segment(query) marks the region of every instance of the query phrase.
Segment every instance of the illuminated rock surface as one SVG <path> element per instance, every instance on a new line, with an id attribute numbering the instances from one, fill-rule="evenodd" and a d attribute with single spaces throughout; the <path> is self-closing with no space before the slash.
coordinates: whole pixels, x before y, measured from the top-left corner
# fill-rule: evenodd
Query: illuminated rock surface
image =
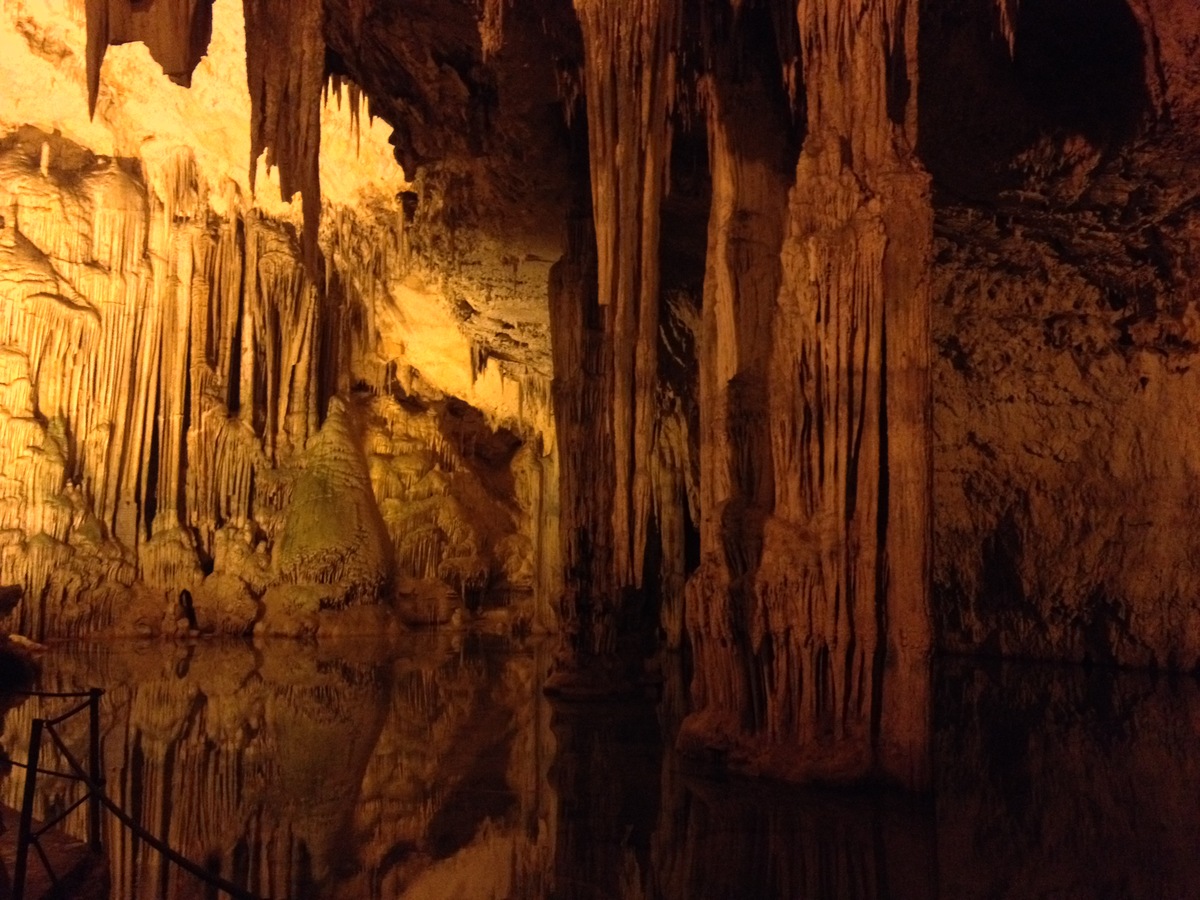
<path id="1" fill-rule="evenodd" d="M 344 607 L 349 596 L 391 602 L 395 576 L 442 581 L 461 595 L 491 586 L 529 591 L 552 570 L 553 546 L 545 547 L 544 453 L 553 452 L 546 385 L 545 308 L 532 299 L 507 306 L 504 361 L 490 358 L 495 338 L 467 320 L 489 315 L 495 284 L 471 271 L 473 240 L 462 249 L 414 247 L 438 229 L 407 221 L 400 196 L 411 187 L 357 90 L 334 88 L 321 103 L 322 69 L 309 116 L 323 123 L 324 218 L 314 212 L 315 134 L 291 146 L 290 96 L 277 96 L 271 71 L 257 74 L 264 96 L 248 92 L 241 10 L 222 2 L 206 57 L 188 58 L 191 90 L 165 83 L 140 44 L 109 48 L 89 122 L 83 73 L 83 8 L 66 4 L 6 7 L 0 182 L 0 288 L 3 292 L 2 427 L 5 431 L 2 580 L 28 589 L 14 624 L 31 636 L 178 631 L 177 593 L 187 587 L 198 600 L 200 625 L 238 634 L 253 626 L 299 634 L 314 628 L 292 621 L 301 609 Z M 268 169 L 247 172 L 246 162 L 264 143 L 273 147 L 286 195 L 303 188 L 304 212 L 273 197 Z M 169 47 L 150 46 L 178 57 L 175 32 L 136 16 L 106 27 L 114 44 L 153 31 Z M 503 289 L 520 300 L 538 280 L 538 254 L 521 278 L 512 264 Z M 451 421 L 424 412 L 450 403 L 480 411 Z M 351 413 L 352 427 L 330 413 L 333 395 Z M 469 271 L 450 280 L 439 273 L 465 265 Z M 262 55 L 251 41 L 251 70 Z"/>
<path id="2" fill-rule="evenodd" d="M 799 781 L 929 783 L 930 661 L 934 649 L 1191 669 L 1200 662 L 1200 433 L 1195 426 L 1200 104 L 1200 16 L 1191 0 L 636 0 L 415 0 L 402 4 L 349 0 L 10 0 L 0 15 L 0 582 L 25 590 L 7 626 L 35 639 L 92 635 L 280 634 L 303 638 L 482 622 L 488 630 L 557 633 L 549 691 L 576 697 L 656 692 L 656 650 L 685 648 L 694 664 L 680 747 L 738 770 Z"/>

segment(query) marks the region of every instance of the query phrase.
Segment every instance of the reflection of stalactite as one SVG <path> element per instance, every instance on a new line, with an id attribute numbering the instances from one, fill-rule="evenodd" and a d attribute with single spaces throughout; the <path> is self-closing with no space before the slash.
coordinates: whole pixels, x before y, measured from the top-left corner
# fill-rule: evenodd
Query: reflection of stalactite
<path id="1" fill-rule="evenodd" d="M 416 641 L 395 661 L 373 656 L 356 643 L 353 659 L 332 655 L 296 657 L 291 648 L 208 645 L 157 658 L 109 651 L 62 656 L 43 688 L 111 683 L 102 711 L 109 792 L 146 827 L 192 858 L 263 897 L 385 898 L 399 896 L 403 885 L 447 872 L 483 896 L 540 896 L 528 886 L 544 884 L 554 844 L 553 800 L 542 786 L 549 760 L 547 715 L 535 681 L 544 663 L 531 655 L 455 650 L 448 641 Z M 197 884 L 105 818 L 104 840 L 112 859 L 114 895 L 133 900 L 195 896 Z M 29 718 L 42 712 L 28 705 L 11 713 L 3 744 L 10 750 L 28 734 Z M 39 794 L 39 815 L 76 797 L 74 787 L 45 780 Z M 0 795 L 9 804 L 20 803 L 20 779 L 0 784 Z M 86 746 L 86 722 L 66 736 L 76 750 Z M 69 824 L 81 834 L 81 814 Z"/>
<path id="2" fill-rule="evenodd" d="M 645 853 L 656 825 L 661 819 L 659 770 L 641 762 L 656 759 L 661 737 L 654 707 L 648 703 L 609 709 L 590 707 L 586 711 L 564 707 L 554 709 L 552 723 L 557 745 L 549 780 L 560 800 L 555 857 L 555 877 L 565 897 L 602 896 L 609 897 L 638 896 L 649 869 Z"/>
<path id="3" fill-rule="evenodd" d="M 706 900 L 742 895 L 751 884 L 756 897 L 831 897 L 864 900 L 919 900 L 937 895 L 932 816 L 897 803 L 875 799 L 791 797 L 689 779 L 677 787 L 676 808 L 684 813 L 675 821 L 673 839 L 657 840 L 654 849 L 654 896 L 683 897 Z"/>

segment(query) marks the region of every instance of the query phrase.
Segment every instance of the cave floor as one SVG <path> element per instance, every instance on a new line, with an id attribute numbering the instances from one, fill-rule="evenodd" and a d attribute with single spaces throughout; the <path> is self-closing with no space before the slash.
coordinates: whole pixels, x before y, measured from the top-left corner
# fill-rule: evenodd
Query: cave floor
<path id="1" fill-rule="evenodd" d="M 1192 678 L 1014 663 L 943 662 L 935 677 L 936 723 L 931 739 L 934 794 L 917 800 L 883 792 L 799 791 L 765 783 L 721 779 L 689 769 L 668 748 L 686 705 L 678 666 L 668 659 L 659 702 L 563 705 L 546 699 L 540 689 L 552 656 L 549 642 L 460 633 L 411 635 L 397 641 L 307 645 L 296 643 L 92 644 L 58 645 L 42 658 L 42 690 L 103 687 L 103 744 L 109 794 L 147 827 L 195 860 L 260 896 L 279 898 L 1023 898 L 1200 898 L 1200 685 Z M 212 894 L 105 819 L 114 898 L 200 898 Z M 0 742 L 20 760 L 32 717 L 53 714 L 31 700 L 9 712 Z M 37 815 L 46 816 L 73 800 L 72 786 L 42 780 Z M 0 782 L 0 802 L 19 806 L 21 772 Z M 67 745 L 86 748 L 86 730 L 66 734 Z"/>

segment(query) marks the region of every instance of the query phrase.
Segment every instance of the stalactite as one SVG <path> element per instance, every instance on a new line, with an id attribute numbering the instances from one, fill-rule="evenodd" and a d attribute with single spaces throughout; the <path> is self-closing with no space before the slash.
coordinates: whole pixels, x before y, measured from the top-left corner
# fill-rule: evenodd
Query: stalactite
<path id="1" fill-rule="evenodd" d="M 678 399 L 664 392 L 659 401 L 659 414 L 655 429 L 655 454 L 652 474 L 653 510 L 661 541 L 663 561 L 658 588 L 660 607 L 660 620 L 667 648 L 676 649 L 682 646 L 684 634 L 684 598 L 687 518 L 694 522 L 698 511 L 691 476 L 692 469 L 688 423 Z"/>
<path id="2" fill-rule="evenodd" d="M 1016 35 L 1019 12 L 1019 6 L 1020 0 L 995 0 L 999 21 L 1001 35 L 1007 43 L 1011 54 L 1015 52 Z"/>
<path id="3" fill-rule="evenodd" d="M 297 268 L 290 238 L 280 227 L 253 214 L 246 221 L 245 282 L 240 394 L 242 420 L 264 437 L 266 454 L 273 461 L 303 448 L 309 435 L 315 430 L 317 409 L 316 366 L 320 336 L 317 326 L 320 298 L 318 289 L 304 270 Z"/>
<path id="4" fill-rule="evenodd" d="M 153 523 L 154 534 L 178 528 L 186 518 L 186 511 L 180 508 L 186 468 L 184 423 L 190 383 L 191 330 L 194 265 L 193 232 L 200 224 L 194 220 L 205 212 L 200 203 L 194 159 L 189 151 L 172 155 L 163 165 L 150 171 L 154 200 L 161 205 L 161 215 L 154 218 L 158 227 L 152 232 L 150 255 L 156 295 L 161 310 L 160 359 L 156 422 L 152 430 L 157 436 L 157 463 L 158 483 L 154 490 L 156 509 Z"/>
<path id="5" fill-rule="evenodd" d="M 255 516 L 253 488 L 256 473 L 269 467 L 257 437 L 239 419 L 229 417 L 223 408 L 214 407 L 207 410 L 189 432 L 188 503 L 192 521 L 208 539 L 209 546 L 215 532 L 226 525 L 243 528 L 252 522 Z"/>
<path id="6" fill-rule="evenodd" d="M 679 19 L 679 0 L 640 0 L 633 9 L 614 0 L 577 0 L 576 7 L 583 33 L 585 53 L 584 83 L 587 99 L 589 150 L 597 251 L 598 297 L 605 316 L 606 351 L 613 357 L 608 372 L 611 405 L 601 413 L 609 422 L 615 480 L 611 530 L 613 578 L 618 586 L 640 587 L 650 508 L 650 486 L 645 461 L 649 458 L 657 374 L 657 345 L 659 333 L 659 270 L 660 204 L 667 178 Z"/>
<path id="7" fill-rule="evenodd" d="M 552 275 L 550 306 L 555 379 L 553 387 L 560 472 L 560 529 L 564 559 L 564 588 L 559 605 L 563 642 L 559 673 L 546 689 L 567 691 L 581 675 L 595 689 L 607 680 L 615 691 L 630 687 L 616 671 L 604 673 L 615 661 L 621 607 L 642 585 L 652 505 L 652 463 L 655 405 L 658 381 L 660 204 L 667 179 L 679 20 L 678 0 L 646 0 L 633 7 L 612 0 L 577 0 L 575 7 L 582 28 L 585 52 L 583 80 L 587 103 L 593 229 L 571 226 L 566 256 Z"/>
<path id="8" fill-rule="evenodd" d="M 319 282 L 320 252 L 317 242 L 321 213 L 319 166 L 321 101 L 325 78 L 325 46 L 322 32 L 323 6 L 318 0 L 244 0 L 247 41 L 247 76 L 251 99 L 251 139 L 250 180 L 253 188 L 259 158 L 265 149 L 267 166 L 278 165 L 283 199 L 290 200 L 297 191 L 301 191 L 304 222 L 302 249 L 311 279 Z"/>
<path id="9" fill-rule="evenodd" d="M 500 50 L 503 44 L 504 20 L 506 7 L 511 0 L 483 0 L 479 23 L 479 31 L 483 57 L 485 61 L 493 54 Z"/>
<path id="10" fill-rule="evenodd" d="M 356 150 L 361 149 L 361 121 L 362 111 L 366 108 L 370 117 L 368 99 L 358 84 L 333 72 L 327 79 L 325 88 L 324 101 L 328 102 L 328 96 L 331 91 L 336 96 L 339 110 L 343 101 L 343 87 L 345 90 L 350 115 L 350 126 L 355 138 Z"/>
<path id="11" fill-rule="evenodd" d="M 189 85 L 192 73 L 205 54 L 212 31 L 212 0 L 150 0 L 144 3 L 133 0 L 86 0 L 87 30 L 87 81 L 90 113 L 94 115 L 99 89 L 101 66 L 108 46 L 138 41 L 145 43 L 152 55 L 172 81 L 185 86 Z"/>
<path id="12" fill-rule="evenodd" d="M 654 429 L 652 479 L 653 511 L 662 549 L 658 578 L 659 622 L 665 634 L 666 645 L 671 648 L 681 647 L 684 639 L 685 587 L 687 574 L 689 530 L 700 518 L 697 447 L 695 413 L 699 390 L 696 380 L 696 346 L 700 331 L 699 299 L 686 289 L 668 292 L 665 305 L 660 346 L 660 371 L 673 370 L 674 375 L 664 375 L 658 391 Z"/>
<path id="13" fill-rule="evenodd" d="M 759 212 L 779 207 L 729 164 L 724 110 L 713 123 L 714 200 L 706 304 L 706 339 L 701 408 L 716 420 L 701 433 L 719 435 L 702 460 L 702 567 L 689 586 L 688 622 L 697 664 L 692 693 L 697 709 L 680 734 L 684 746 L 715 743 L 729 750 L 731 765 L 801 780 L 847 780 L 883 776 L 917 789 L 927 784 L 929 726 L 929 434 L 927 272 L 931 232 L 928 180 L 915 160 L 915 5 L 904 0 L 870 3 L 859 14 L 823 0 L 801 0 L 798 11 L 803 44 L 808 133 L 794 175 L 779 258 L 777 300 L 763 304 L 764 265 L 739 266 L 723 247 L 722 219 L 738 201 Z M 755 307 L 774 317 L 768 357 L 732 337 L 760 333 L 741 324 Z"/>

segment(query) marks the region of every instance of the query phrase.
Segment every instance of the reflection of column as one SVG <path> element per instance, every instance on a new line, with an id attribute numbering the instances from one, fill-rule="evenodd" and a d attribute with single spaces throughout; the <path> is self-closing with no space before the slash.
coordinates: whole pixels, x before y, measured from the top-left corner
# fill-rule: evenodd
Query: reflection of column
<path id="1" fill-rule="evenodd" d="M 625 704 L 620 706 L 590 705 L 582 708 L 556 704 L 551 721 L 557 744 L 555 758 L 550 771 L 550 783 L 558 798 L 558 822 L 553 884 L 555 900 L 626 896 L 626 889 L 647 879 L 650 871 L 650 844 L 659 816 L 661 733 L 655 709 L 651 704 Z"/>
<path id="2" fill-rule="evenodd" d="M 696 773 L 677 755 L 668 753 L 663 757 L 660 811 L 651 849 L 651 875 L 644 888 L 645 897 L 696 900 L 822 898 L 852 898 L 856 900 L 927 900 L 938 896 L 933 811 L 927 800 L 903 794 L 814 792 L 751 780 L 709 779 Z M 686 703 L 679 665 L 666 665 L 665 694 L 659 709 L 668 743 L 683 719 Z"/>
<path id="3" fill-rule="evenodd" d="M 715 900 L 733 897 L 776 898 L 828 897 L 861 900 L 924 900 L 937 896 L 933 819 L 930 808 L 898 798 L 856 797 L 794 793 L 772 786 L 685 779 L 674 796 L 664 799 L 663 823 L 671 823 L 675 831 L 672 841 L 656 843 L 653 869 L 656 883 L 646 896 Z"/>
<path id="4" fill-rule="evenodd" d="M 980 666 L 956 661 L 938 679 L 939 728 L 935 788 L 942 896 L 965 900 L 1002 896 L 1018 885 L 1023 897 L 1197 897 L 1200 876 L 1196 834 L 1200 833 L 1200 756 L 1200 686 L 1191 678 L 1165 679 L 1146 673 L 1012 664 Z"/>

